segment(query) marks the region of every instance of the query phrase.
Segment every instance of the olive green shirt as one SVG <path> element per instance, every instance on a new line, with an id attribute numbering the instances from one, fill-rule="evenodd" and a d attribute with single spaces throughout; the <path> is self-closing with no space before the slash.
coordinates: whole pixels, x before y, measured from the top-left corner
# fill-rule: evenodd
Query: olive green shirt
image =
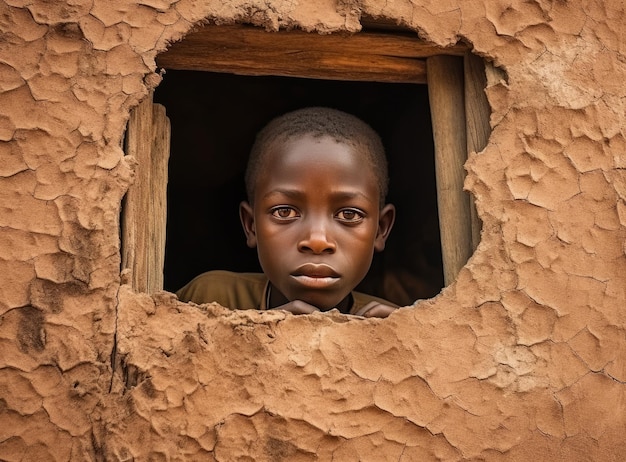
<path id="1" fill-rule="evenodd" d="M 225 307 L 240 309 L 247 309 L 268 310 L 267 303 L 269 283 L 264 273 L 238 273 L 219 270 L 203 273 L 195 278 L 176 293 L 180 301 L 189 301 L 199 304 L 216 302 Z M 349 314 L 355 314 L 363 307 L 372 301 L 376 301 L 391 306 L 395 305 L 383 299 L 353 291 L 351 294 L 353 302 Z"/>

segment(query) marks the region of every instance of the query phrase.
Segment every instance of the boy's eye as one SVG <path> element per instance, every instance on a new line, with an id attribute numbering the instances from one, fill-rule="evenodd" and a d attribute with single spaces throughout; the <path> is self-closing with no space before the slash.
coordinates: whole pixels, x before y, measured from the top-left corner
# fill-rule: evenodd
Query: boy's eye
<path id="1" fill-rule="evenodd" d="M 364 214 L 358 210 L 354 209 L 343 209 L 338 212 L 336 216 L 340 221 L 351 223 L 355 223 L 360 221 L 364 219 Z"/>
<path id="2" fill-rule="evenodd" d="M 271 210 L 272 216 L 279 219 L 289 219 L 296 218 L 299 216 L 298 212 L 294 209 L 290 207 L 286 207 L 282 206 L 283 207 L 277 207 Z"/>

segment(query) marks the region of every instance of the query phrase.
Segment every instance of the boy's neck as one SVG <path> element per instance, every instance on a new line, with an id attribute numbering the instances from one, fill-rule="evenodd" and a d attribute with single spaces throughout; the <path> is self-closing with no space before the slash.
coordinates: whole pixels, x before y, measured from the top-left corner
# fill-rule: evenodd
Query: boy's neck
<path id="1" fill-rule="evenodd" d="M 268 288 L 268 292 L 267 296 L 266 305 L 268 309 L 273 309 L 281 306 L 286 304 L 290 302 L 279 290 L 270 283 Z M 352 293 L 350 293 L 334 308 L 338 309 L 341 313 L 348 314 L 350 311 L 353 301 Z"/>

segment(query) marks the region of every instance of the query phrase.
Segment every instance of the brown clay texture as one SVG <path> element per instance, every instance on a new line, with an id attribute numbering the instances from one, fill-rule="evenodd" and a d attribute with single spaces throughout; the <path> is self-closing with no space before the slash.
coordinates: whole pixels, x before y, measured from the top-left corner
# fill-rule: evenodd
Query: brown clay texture
<path id="1" fill-rule="evenodd" d="M 262 0 L 4 0 L 0 2 L 0 461 L 164 460 L 353 461 L 480 460 L 621 460 L 626 449 L 626 137 L 626 47 L 624 3 L 617 0 L 391 0 Z M 468 159 L 466 187 L 474 196 L 483 225 L 482 242 L 455 282 L 436 297 L 399 310 L 386 320 L 360 320 L 337 314 L 294 316 L 278 312 L 231 311 L 215 305 L 185 305 L 169 293 L 136 294 L 120 282 L 119 223 L 121 201 L 138 167 L 120 148 L 129 111 L 159 83 L 154 57 L 200 22 L 253 24 L 271 30 L 297 27 L 313 33 L 359 32 L 363 14 L 412 29 L 423 39 L 442 47 L 463 40 L 501 72 L 491 75 L 487 89 L 493 130 L 488 146 Z"/>

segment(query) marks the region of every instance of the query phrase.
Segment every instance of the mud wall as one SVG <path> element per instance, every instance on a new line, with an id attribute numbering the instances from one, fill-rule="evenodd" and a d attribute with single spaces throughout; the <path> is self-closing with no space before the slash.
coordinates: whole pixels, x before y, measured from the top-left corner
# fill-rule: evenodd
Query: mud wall
<path id="1" fill-rule="evenodd" d="M 625 312 L 626 168 L 625 112 L 626 48 L 624 5 L 618 1 L 367 0 L 355 1 L 90 0 L 2 0 L 0 7 L 0 460 L 462 460 L 618 460 L 626 449 L 626 316 Z M 467 187 L 475 196 L 484 227 L 480 246 L 454 283 L 435 298 L 401 310 L 385 320 L 360 320 L 332 314 L 295 317 L 278 312 L 232 312 L 217 306 L 186 306 L 169 294 L 135 294 L 120 280 L 119 217 L 121 199 L 133 179 L 134 164 L 119 148 L 129 110 L 159 82 L 154 57 L 201 20 L 253 23 L 271 29 L 294 27 L 323 32 L 359 31 L 361 14 L 393 20 L 417 31 L 422 38 L 443 46 L 465 39 L 481 56 L 505 70 L 508 79 L 492 82 L 487 91 L 492 110 L 493 133 L 486 149 L 469 157 Z"/>

